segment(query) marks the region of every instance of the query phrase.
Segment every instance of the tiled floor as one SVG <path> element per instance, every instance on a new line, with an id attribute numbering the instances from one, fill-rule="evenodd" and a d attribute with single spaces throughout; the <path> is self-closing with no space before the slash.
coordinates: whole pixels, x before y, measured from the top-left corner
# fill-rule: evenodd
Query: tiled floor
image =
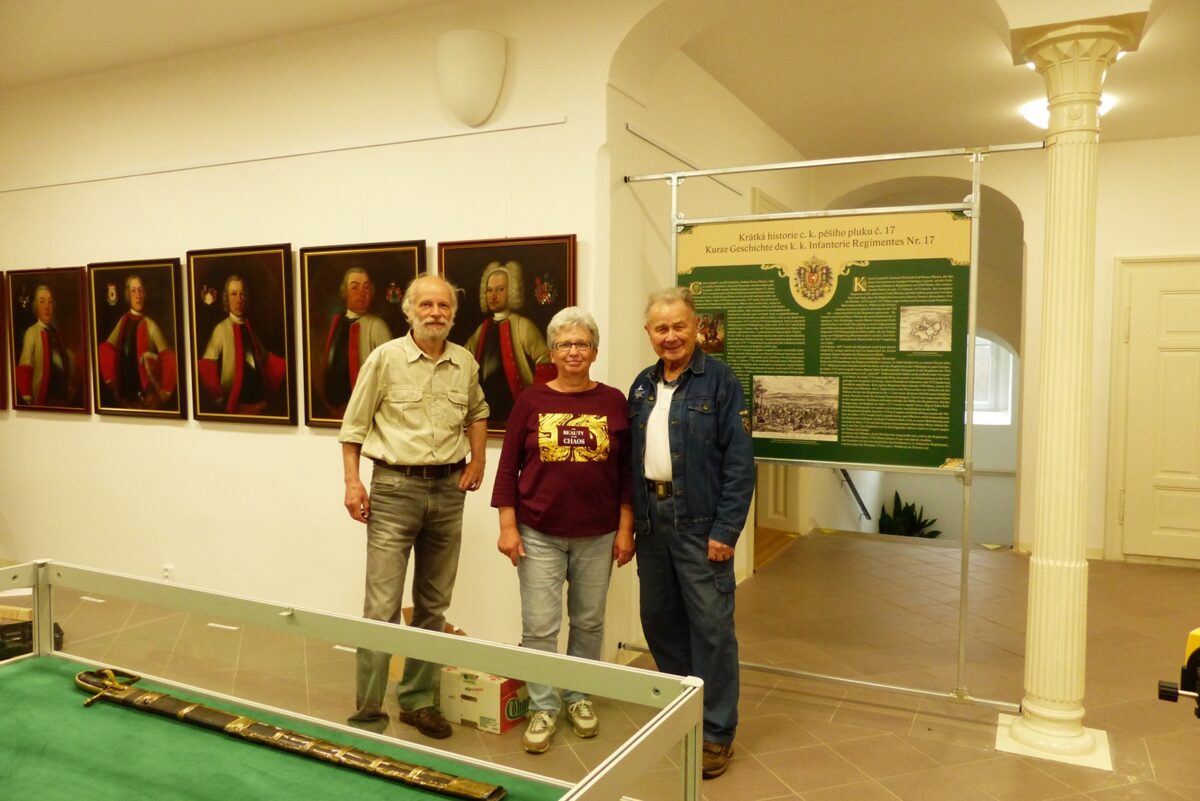
<path id="1" fill-rule="evenodd" d="M 1112 773 L 995 752 L 995 709 L 829 683 L 755 670 L 744 670 L 736 753 L 726 776 L 702 784 L 709 801 L 1040 801 L 1052 799 L 1102 801 L 1200 799 L 1200 726 L 1191 703 L 1169 704 L 1156 700 L 1157 679 L 1177 679 L 1188 630 L 1200 625 L 1200 572 L 1183 568 L 1091 562 L 1085 726 L 1107 731 L 1116 767 Z M 956 687 L 959 551 L 927 542 L 819 535 L 799 538 L 737 590 L 739 637 L 745 662 L 948 693 Z M 97 660 L 138 665 L 143 671 L 338 722 L 344 720 L 352 693 L 353 654 L 328 643 L 299 641 L 180 613 L 67 597 L 55 603 L 70 651 Z M 965 688 L 975 697 L 1018 703 L 1022 694 L 1027 559 L 1007 551 L 972 551 Z M 649 717 L 649 710 L 598 699 L 601 736 L 585 742 L 561 725 L 550 753 L 534 757 L 521 751 L 519 729 L 500 736 L 459 728 L 437 747 L 555 777 L 578 780 Z M 646 801 L 679 798 L 678 767 L 666 760 L 637 782 L 636 796 Z M 401 739 L 421 739 L 411 728 L 392 722 L 388 732 Z"/>

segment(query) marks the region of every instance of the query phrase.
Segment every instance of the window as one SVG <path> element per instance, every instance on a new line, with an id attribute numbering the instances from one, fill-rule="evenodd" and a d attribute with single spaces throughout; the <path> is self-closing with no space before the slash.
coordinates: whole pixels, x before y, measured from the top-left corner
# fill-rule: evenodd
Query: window
<path id="1" fill-rule="evenodd" d="M 1013 372 L 1014 358 L 1012 351 L 1002 344 L 977 335 L 975 341 L 974 386 L 974 422 L 979 425 L 1011 425 Z"/>

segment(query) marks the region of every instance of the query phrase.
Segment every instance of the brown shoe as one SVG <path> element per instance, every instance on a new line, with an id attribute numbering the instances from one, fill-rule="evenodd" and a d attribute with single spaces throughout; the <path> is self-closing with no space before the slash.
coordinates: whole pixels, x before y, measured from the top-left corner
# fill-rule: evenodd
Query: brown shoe
<path id="1" fill-rule="evenodd" d="M 733 754 L 733 743 L 727 744 L 705 741 L 703 747 L 702 778 L 707 779 L 718 777 L 726 771 L 729 761 Z"/>
<path id="2" fill-rule="evenodd" d="M 444 739 L 450 737 L 452 732 L 451 725 L 443 717 L 437 708 L 429 706 L 410 711 L 400 711 L 399 720 L 404 723 L 414 726 L 424 735 L 436 739 Z"/>

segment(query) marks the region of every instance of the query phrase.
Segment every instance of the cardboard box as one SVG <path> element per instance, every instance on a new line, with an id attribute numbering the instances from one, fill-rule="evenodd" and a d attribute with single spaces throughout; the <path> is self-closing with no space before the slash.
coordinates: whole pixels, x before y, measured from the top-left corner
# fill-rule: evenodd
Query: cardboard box
<path id="1" fill-rule="evenodd" d="M 528 694 L 524 682 L 484 673 L 468 671 L 446 665 L 441 671 L 440 682 L 440 705 L 442 714 L 447 720 L 498 734 L 505 732 L 524 720 L 528 705 Z"/>

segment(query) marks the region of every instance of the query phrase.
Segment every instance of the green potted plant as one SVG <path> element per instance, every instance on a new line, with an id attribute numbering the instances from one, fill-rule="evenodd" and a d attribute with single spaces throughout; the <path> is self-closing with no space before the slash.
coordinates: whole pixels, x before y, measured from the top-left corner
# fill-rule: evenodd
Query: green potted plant
<path id="1" fill-rule="evenodd" d="M 882 506 L 879 522 L 879 533 L 925 538 L 936 538 L 941 534 L 940 530 L 930 528 L 936 523 L 936 519 L 925 519 L 923 515 L 923 505 L 919 510 L 914 503 L 903 503 L 897 490 L 894 496 L 893 510 L 889 515 L 886 506 Z"/>

